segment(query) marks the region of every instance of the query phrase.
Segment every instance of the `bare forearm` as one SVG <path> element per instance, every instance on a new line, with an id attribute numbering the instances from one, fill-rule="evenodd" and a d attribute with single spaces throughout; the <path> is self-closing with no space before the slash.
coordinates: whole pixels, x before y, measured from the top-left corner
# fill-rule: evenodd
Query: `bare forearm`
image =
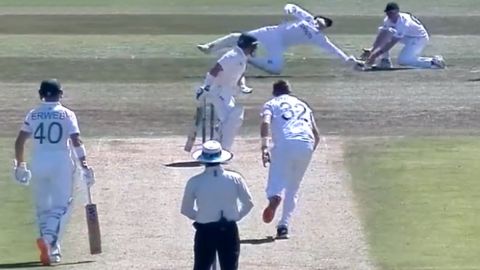
<path id="1" fill-rule="evenodd" d="M 377 36 L 373 44 L 373 50 L 377 49 L 383 45 L 384 44 L 385 44 L 388 38 L 391 34 L 388 31 L 384 30 L 380 30 L 380 31 Z"/>
<path id="2" fill-rule="evenodd" d="M 261 138 L 264 138 L 269 137 L 269 124 L 264 122 L 261 125 L 260 132 Z"/>
<path id="3" fill-rule="evenodd" d="M 397 42 L 397 40 L 392 40 L 383 46 L 377 49 L 373 52 L 373 57 L 375 58 L 389 51 Z"/>
<path id="4" fill-rule="evenodd" d="M 15 157 L 17 161 L 18 162 L 25 162 L 24 157 L 24 142 L 22 142 L 17 138 L 16 142 L 15 143 Z"/>
<path id="5" fill-rule="evenodd" d="M 18 163 L 23 162 L 25 162 L 24 155 L 24 146 L 26 141 L 30 135 L 29 133 L 22 131 L 20 131 L 16 139 L 15 144 L 15 159 L 16 159 Z"/>

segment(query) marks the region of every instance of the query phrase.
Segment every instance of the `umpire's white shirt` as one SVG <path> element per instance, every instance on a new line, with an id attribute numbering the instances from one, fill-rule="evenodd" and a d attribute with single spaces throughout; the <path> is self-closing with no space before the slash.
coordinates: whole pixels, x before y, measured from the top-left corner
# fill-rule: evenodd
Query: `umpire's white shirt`
<path id="1" fill-rule="evenodd" d="M 240 174 L 231 171 L 225 170 L 219 165 L 214 167 L 206 167 L 204 172 L 191 178 L 187 183 L 184 194 L 181 209 L 181 213 L 191 219 L 201 223 L 217 222 L 221 217 L 222 210 L 225 218 L 230 221 L 238 221 L 245 217 L 253 207 L 252 198 L 243 178 Z"/>

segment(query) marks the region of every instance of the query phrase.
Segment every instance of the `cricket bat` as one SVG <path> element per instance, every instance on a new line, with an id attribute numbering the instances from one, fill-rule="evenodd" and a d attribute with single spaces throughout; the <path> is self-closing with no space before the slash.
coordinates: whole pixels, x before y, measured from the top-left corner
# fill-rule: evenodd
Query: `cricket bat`
<path id="1" fill-rule="evenodd" d="M 198 127 L 200 124 L 201 119 L 202 115 L 202 109 L 201 107 L 197 107 L 196 112 L 194 118 L 194 124 L 191 130 L 188 135 L 186 145 L 185 143 L 184 149 L 186 152 L 190 152 L 194 146 L 197 134 Z"/>
<path id="2" fill-rule="evenodd" d="M 87 203 L 85 206 L 87 226 L 88 228 L 88 234 L 90 250 L 90 254 L 98 254 L 102 253 L 101 242 L 100 224 L 99 224 L 97 208 L 96 204 L 93 204 L 91 196 L 90 187 L 87 187 Z"/>

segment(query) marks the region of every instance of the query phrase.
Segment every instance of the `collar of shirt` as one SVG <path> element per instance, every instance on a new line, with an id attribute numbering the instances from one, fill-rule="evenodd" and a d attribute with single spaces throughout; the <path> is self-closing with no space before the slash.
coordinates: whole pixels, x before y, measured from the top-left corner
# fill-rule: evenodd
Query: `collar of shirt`
<path id="1" fill-rule="evenodd" d="M 214 176 L 218 176 L 218 174 L 223 174 L 224 170 L 222 166 L 220 165 L 216 165 L 218 166 L 206 167 L 205 169 L 205 173 L 209 174 L 213 174 Z"/>
<path id="2" fill-rule="evenodd" d="M 62 104 L 58 101 L 52 102 L 42 101 L 42 105 L 60 105 Z"/>
<path id="3" fill-rule="evenodd" d="M 235 48 L 242 56 L 243 57 L 247 57 L 244 52 L 240 47 L 236 46 Z"/>

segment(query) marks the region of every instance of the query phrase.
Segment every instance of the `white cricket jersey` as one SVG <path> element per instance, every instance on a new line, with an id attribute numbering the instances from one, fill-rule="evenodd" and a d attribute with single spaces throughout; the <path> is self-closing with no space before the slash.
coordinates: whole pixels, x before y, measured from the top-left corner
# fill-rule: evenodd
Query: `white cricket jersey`
<path id="1" fill-rule="evenodd" d="M 394 23 L 387 18 L 389 17 L 385 17 L 383 27 L 393 30 L 395 37 L 401 38 L 405 37 L 409 38 L 416 37 L 428 37 L 428 33 L 423 25 L 416 17 L 409 13 L 400 12 L 399 17 L 396 23 Z"/>
<path id="2" fill-rule="evenodd" d="M 285 94 L 274 98 L 265 103 L 261 115 L 263 116 L 268 114 L 272 116 L 271 123 L 272 140 L 275 145 L 281 144 L 282 141 L 289 140 L 296 140 L 314 143 L 313 126 L 312 120 L 314 121 L 313 113 L 309 106 L 304 102 L 293 96 Z"/>
<path id="3" fill-rule="evenodd" d="M 38 154 L 43 152 L 62 151 L 70 152 L 70 144 L 69 139 L 71 134 L 80 133 L 75 113 L 58 102 L 43 102 L 36 108 L 35 108 L 28 113 L 22 126 L 21 130 L 32 134 L 33 142 L 33 155 Z"/>
<path id="4" fill-rule="evenodd" d="M 223 71 L 219 73 L 217 77 L 215 78 L 214 85 L 219 87 L 223 89 L 232 89 L 229 91 L 232 91 L 238 87 L 238 82 L 243 75 L 246 69 L 247 65 L 247 57 L 244 53 L 242 49 L 236 46 L 225 54 L 216 62 L 222 66 Z M 233 91 L 231 94 L 234 95 Z"/>
<path id="5" fill-rule="evenodd" d="M 248 33 L 256 38 L 262 44 L 269 44 L 278 40 L 280 40 L 282 46 L 285 49 L 296 45 L 307 44 L 311 43 L 312 37 L 315 35 L 322 33 L 310 23 L 304 20 L 298 20 L 291 22 L 286 22 L 278 25 L 272 26 L 268 26 L 253 30 L 248 32 Z"/>

